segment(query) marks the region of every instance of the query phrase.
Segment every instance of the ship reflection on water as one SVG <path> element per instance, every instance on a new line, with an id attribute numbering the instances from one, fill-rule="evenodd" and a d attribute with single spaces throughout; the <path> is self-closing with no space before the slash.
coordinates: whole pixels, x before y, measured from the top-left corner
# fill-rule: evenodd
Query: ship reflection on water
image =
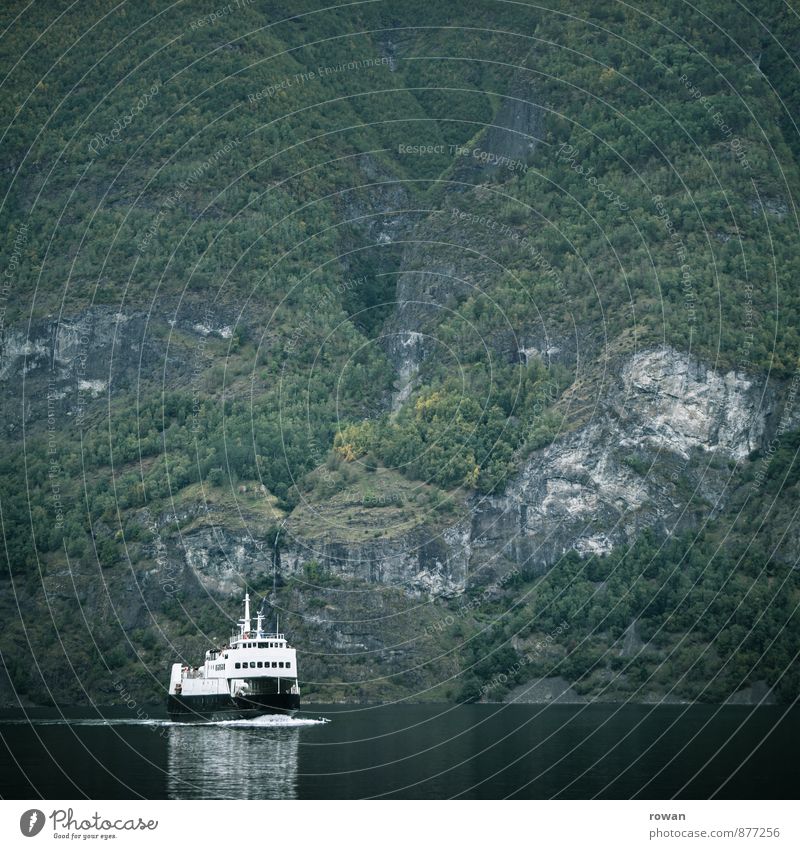
<path id="1" fill-rule="evenodd" d="M 209 724 L 175 725 L 169 726 L 167 796 L 174 799 L 213 798 L 258 799 L 291 799 L 297 796 L 299 728 L 273 725 L 260 727 L 244 722 Z"/>

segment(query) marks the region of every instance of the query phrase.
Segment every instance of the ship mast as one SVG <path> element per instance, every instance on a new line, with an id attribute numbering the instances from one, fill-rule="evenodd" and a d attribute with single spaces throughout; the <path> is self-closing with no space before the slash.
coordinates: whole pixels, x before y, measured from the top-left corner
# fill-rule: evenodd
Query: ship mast
<path id="1" fill-rule="evenodd" d="M 276 636 L 279 632 L 279 616 L 277 600 L 277 579 L 279 558 L 280 556 L 279 552 L 280 536 L 288 519 L 284 519 L 281 525 L 276 532 L 273 548 L 273 581 L 271 602 L 271 606 L 276 615 L 275 626 L 275 630 Z"/>
<path id="2" fill-rule="evenodd" d="M 245 605 L 244 618 L 242 622 L 242 627 L 243 633 L 249 633 L 251 629 L 250 604 L 249 593 L 246 592 L 245 599 Z"/>

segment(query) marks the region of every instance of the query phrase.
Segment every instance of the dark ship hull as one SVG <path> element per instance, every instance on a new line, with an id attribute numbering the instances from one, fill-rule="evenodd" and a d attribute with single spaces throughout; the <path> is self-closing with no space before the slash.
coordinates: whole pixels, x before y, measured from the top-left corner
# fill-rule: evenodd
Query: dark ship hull
<path id="1" fill-rule="evenodd" d="M 248 719 L 263 715 L 276 714 L 293 715 L 300 707 L 300 694 L 284 693 L 272 693 L 270 694 L 254 694 L 246 696 L 214 695 L 169 695 L 167 709 L 171 719 L 175 721 L 186 721 L 240 719 Z"/>

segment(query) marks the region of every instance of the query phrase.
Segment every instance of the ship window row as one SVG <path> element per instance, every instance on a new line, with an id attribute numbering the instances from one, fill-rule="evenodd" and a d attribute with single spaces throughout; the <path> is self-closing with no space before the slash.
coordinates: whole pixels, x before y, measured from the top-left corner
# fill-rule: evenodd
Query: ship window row
<path id="1" fill-rule="evenodd" d="M 280 648 L 284 647 L 284 643 L 281 641 L 276 642 L 248 642 L 242 643 L 242 648 Z"/>
<path id="2" fill-rule="evenodd" d="M 249 664 L 249 668 L 270 668 L 270 662 L 250 661 Z M 271 661 L 271 668 L 284 668 L 288 669 L 291 668 L 291 662 L 275 661 Z M 248 668 L 248 662 L 235 662 L 235 669 L 244 669 Z"/>

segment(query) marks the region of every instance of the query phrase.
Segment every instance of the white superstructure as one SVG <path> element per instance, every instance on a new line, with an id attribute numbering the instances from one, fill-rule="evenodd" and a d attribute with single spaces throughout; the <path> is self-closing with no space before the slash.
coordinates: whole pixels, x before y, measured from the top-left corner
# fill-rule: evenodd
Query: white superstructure
<path id="1" fill-rule="evenodd" d="M 246 593 L 244 614 L 228 645 L 206 651 L 204 666 L 192 667 L 176 663 L 172 665 L 169 689 L 170 696 L 185 697 L 219 696 L 244 697 L 274 693 L 299 695 L 296 650 L 289 646 L 283 633 L 277 632 L 269 633 L 264 630 L 262 611 L 257 612 L 255 627 L 251 626 L 250 597 Z"/>

